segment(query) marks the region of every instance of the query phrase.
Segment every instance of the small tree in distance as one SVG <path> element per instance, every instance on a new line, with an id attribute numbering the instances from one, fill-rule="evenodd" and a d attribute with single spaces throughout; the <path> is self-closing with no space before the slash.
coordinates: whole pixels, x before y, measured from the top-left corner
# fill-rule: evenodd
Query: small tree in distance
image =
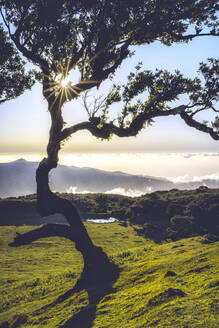
<path id="1" fill-rule="evenodd" d="M 104 103 L 99 104 L 92 110 L 87 106 L 86 97 L 84 101 L 88 114 L 88 120 L 66 127 L 62 115 L 62 109 L 64 104 L 75 99 L 88 90 L 99 87 L 101 83 L 115 74 L 118 68 L 132 53 L 129 47 L 145 45 L 158 41 L 167 46 L 181 42 L 188 42 L 197 37 L 218 36 L 218 23 L 216 13 L 219 1 L 211 0 L 128 0 L 120 1 L 96 0 L 90 1 L 76 0 L 0 0 L 2 18 L 12 41 L 24 57 L 41 70 L 43 95 L 48 103 L 48 108 L 51 118 L 51 125 L 46 157 L 40 163 L 36 173 L 37 189 L 37 211 L 43 216 L 60 213 L 65 216 L 70 226 L 60 225 L 49 225 L 15 238 L 14 245 L 21 245 L 43 237 L 56 235 L 68 237 L 75 242 L 76 248 L 82 253 L 86 267 L 101 259 L 84 226 L 75 207 L 68 201 L 54 194 L 49 188 L 49 172 L 57 166 L 59 151 L 64 141 L 77 131 L 88 130 L 93 136 L 108 140 L 113 134 L 121 137 L 136 136 L 141 129 L 152 123 L 153 118 L 162 116 L 179 115 L 190 126 L 209 134 L 215 140 L 219 140 L 217 113 L 212 123 L 200 122 L 194 118 L 196 114 L 205 111 L 217 112 L 215 106 L 218 88 L 217 75 L 219 71 L 217 59 L 209 59 L 208 63 L 200 63 L 200 71 L 203 75 L 203 82 L 199 78 L 191 79 L 186 78 L 178 71 L 172 74 L 165 70 L 158 70 L 154 72 L 147 70 L 141 71 L 141 65 L 136 67 L 136 71 L 129 74 L 127 83 L 121 86 L 115 86 L 107 96 Z M 117 102 L 122 111 L 117 120 L 112 120 L 110 116 L 110 106 Z M 74 68 L 80 72 L 80 81 L 74 84 L 66 79 Z M 188 101 L 176 107 L 171 106 L 171 102 L 178 99 L 183 94 L 187 95 Z M 140 102 L 138 95 L 145 93 L 145 100 Z"/>

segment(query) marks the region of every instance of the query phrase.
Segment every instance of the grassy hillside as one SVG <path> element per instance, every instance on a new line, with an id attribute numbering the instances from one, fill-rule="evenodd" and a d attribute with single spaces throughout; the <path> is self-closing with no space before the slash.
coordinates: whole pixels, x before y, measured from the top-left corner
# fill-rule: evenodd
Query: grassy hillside
<path id="1" fill-rule="evenodd" d="M 98 328 L 116 327 L 131 328 L 165 327 L 190 328 L 215 328 L 219 326 L 219 313 L 218 290 L 219 286 L 218 269 L 218 242 L 203 244 L 203 237 L 190 238 L 158 245 L 136 234 L 132 227 L 123 227 L 116 223 L 99 225 L 92 223 L 88 223 L 87 228 L 96 245 L 100 245 L 108 255 L 120 268 L 120 275 L 109 294 L 98 301 L 94 322 L 90 317 L 90 313 L 95 306 L 89 301 L 87 292 L 94 294 L 106 286 L 90 286 L 88 290 L 73 292 L 72 289 L 82 270 L 82 259 L 70 241 L 60 238 L 53 238 L 43 239 L 32 244 L 18 248 L 11 248 L 6 245 L 12 241 L 15 231 L 23 232 L 33 228 L 28 226 L 18 227 L 0 227 L 0 250 L 1 254 L 0 273 L 1 312 L 0 317 L 0 328 L 33 327 L 39 327 L 52 328 L 56 327 L 83 328 L 93 327 Z M 77 325 L 72 324 L 77 313 Z"/>

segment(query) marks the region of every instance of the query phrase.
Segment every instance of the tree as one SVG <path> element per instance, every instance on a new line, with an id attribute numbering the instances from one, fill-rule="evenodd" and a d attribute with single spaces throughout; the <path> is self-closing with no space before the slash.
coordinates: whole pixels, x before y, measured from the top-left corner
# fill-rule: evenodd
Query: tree
<path id="1" fill-rule="evenodd" d="M 36 76 L 34 71 L 30 71 L 26 73 L 24 68 L 25 62 L 23 61 L 14 47 L 12 42 L 10 42 L 8 37 L 1 24 L 0 25 L 0 45 L 1 49 L 0 58 L 0 104 L 5 102 L 5 101 L 13 99 L 19 96 L 27 89 L 31 88 L 35 82 L 35 78 Z"/>
<path id="2" fill-rule="evenodd" d="M 164 70 L 150 71 L 141 71 L 141 65 L 136 66 L 136 71 L 129 74 L 127 83 L 122 86 L 114 86 L 103 102 L 97 101 L 93 109 L 89 108 L 85 97 L 84 101 L 89 117 L 87 121 L 79 123 L 67 128 L 62 117 L 62 107 L 66 102 L 74 100 L 84 92 L 99 86 L 105 80 L 112 77 L 123 61 L 134 54 L 130 51 L 130 46 L 139 46 L 152 43 L 157 40 L 168 46 L 174 43 L 187 42 L 197 37 L 218 36 L 218 23 L 216 13 L 219 1 L 211 0 L 130 0 L 118 1 L 96 0 L 92 1 L 80 0 L 0 0 L 1 14 L 11 39 L 23 56 L 41 70 L 43 94 L 48 103 L 48 108 L 51 118 L 51 125 L 46 157 L 40 163 L 36 173 L 37 189 L 37 206 L 39 213 L 43 216 L 59 213 L 63 213 L 71 227 L 50 225 L 15 238 L 14 245 L 20 245 L 45 236 L 62 235 L 74 241 L 77 249 L 82 253 L 86 268 L 102 258 L 93 244 L 80 218 L 76 208 L 68 201 L 54 194 L 49 188 L 49 172 L 58 165 L 58 153 L 64 141 L 77 131 L 86 129 L 95 137 L 107 139 L 114 134 L 120 137 L 136 136 L 143 127 L 152 123 L 153 118 L 161 116 L 180 115 L 186 124 L 207 133 L 215 140 L 219 139 L 218 127 L 219 123 L 217 115 L 212 123 L 200 122 L 193 117 L 201 111 L 211 110 L 216 113 L 215 103 L 217 98 L 218 84 L 216 75 L 218 71 L 218 61 L 210 58 L 208 63 L 201 63 L 200 68 L 203 78 L 187 79 L 178 71 L 172 74 Z M 121 108 L 121 114 L 116 121 L 110 118 L 110 106 L 116 102 Z M 75 84 L 67 80 L 70 71 L 75 69 L 80 72 L 80 81 Z M 179 98 L 183 94 L 187 94 L 188 102 L 176 107 L 171 106 L 171 102 Z M 138 98 L 139 94 L 144 94 L 146 100 L 141 102 Z"/>

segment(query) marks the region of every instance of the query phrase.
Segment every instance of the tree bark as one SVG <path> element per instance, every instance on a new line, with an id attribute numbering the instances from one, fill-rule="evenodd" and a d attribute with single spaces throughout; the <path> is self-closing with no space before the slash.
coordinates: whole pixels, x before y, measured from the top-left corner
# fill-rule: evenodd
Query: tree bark
<path id="1" fill-rule="evenodd" d="M 49 181 L 48 177 L 50 170 L 48 166 L 49 159 L 47 158 L 40 163 L 36 173 L 37 189 L 37 209 L 40 215 L 44 216 L 51 215 L 56 213 L 60 213 L 64 215 L 71 228 L 72 232 L 72 239 L 75 243 L 76 249 L 81 252 L 85 261 L 87 262 L 93 250 L 94 246 L 79 215 L 77 210 L 71 203 L 71 202 L 58 196 L 51 191 L 49 187 Z"/>
<path id="2" fill-rule="evenodd" d="M 37 194 L 37 211 L 42 216 L 46 216 L 58 213 L 63 214 L 70 226 L 72 233 L 72 239 L 75 243 L 76 249 L 82 253 L 85 265 L 92 265 L 92 258 L 95 252 L 95 248 L 81 219 L 77 210 L 71 202 L 58 196 L 50 190 L 49 181 L 49 174 L 52 169 L 57 167 L 58 163 L 58 153 L 61 147 L 60 144 L 60 138 L 64 123 L 61 112 L 62 102 L 62 90 L 58 96 L 53 96 L 48 98 L 48 108 L 51 118 L 51 125 L 47 150 L 47 157 L 42 160 L 39 165 L 36 172 Z M 46 92 L 51 84 L 45 76 L 44 80 L 43 91 L 45 98 L 49 94 Z"/>

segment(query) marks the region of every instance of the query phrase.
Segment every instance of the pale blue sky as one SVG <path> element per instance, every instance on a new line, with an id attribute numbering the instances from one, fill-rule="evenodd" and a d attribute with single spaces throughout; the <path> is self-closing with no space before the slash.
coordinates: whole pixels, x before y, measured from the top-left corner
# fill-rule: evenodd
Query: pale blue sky
<path id="1" fill-rule="evenodd" d="M 86 132 L 81 132 L 73 136 L 66 144 L 62 152 L 63 156 L 65 154 L 79 155 L 111 153 L 122 153 L 127 154 L 136 153 L 140 153 L 144 154 L 154 152 L 158 153 L 195 152 L 218 152 L 218 142 L 214 141 L 207 135 L 187 126 L 177 117 L 155 119 L 156 120 L 153 126 L 143 131 L 135 138 L 129 138 L 121 139 L 114 137 L 110 142 L 106 141 L 102 142 L 92 137 Z M 19 98 L 6 103 L 0 106 L 0 161 L 5 161 L 7 155 L 14 155 L 13 159 L 29 153 L 41 156 L 44 152 L 46 147 L 50 122 L 46 101 L 43 98 L 41 92 L 41 86 L 38 84 L 33 87 L 31 91 L 27 91 Z M 116 74 L 115 81 L 119 83 L 123 82 L 128 74 L 139 61 L 143 62 L 143 68 L 153 70 L 157 68 L 167 69 L 171 71 L 178 69 L 188 77 L 194 77 L 196 73 L 200 61 L 204 61 L 209 57 L 217 57 L 219 50 L 219 45 L 218 40 L 214 37 L 204 37 L 195 39 L 188 44 L 177 44 L 170 47 L 167 47 L 158 42 L 148 46 L 143 46 L 135 48 L 136 54 L 131 58 L 124 62 Z M 63 111 L 65 121 L 69 124 L 86 119 L 86 114 L 81 105 L 80 100 L 66 104 Z M 110 87 L 109 81 L 101 85 L 100 92 L 104 94 Z M 118 106 L 114 111 L 119 111 Z M 72 163 L 72 165 L 77 165 L 77 163 Z"/>

